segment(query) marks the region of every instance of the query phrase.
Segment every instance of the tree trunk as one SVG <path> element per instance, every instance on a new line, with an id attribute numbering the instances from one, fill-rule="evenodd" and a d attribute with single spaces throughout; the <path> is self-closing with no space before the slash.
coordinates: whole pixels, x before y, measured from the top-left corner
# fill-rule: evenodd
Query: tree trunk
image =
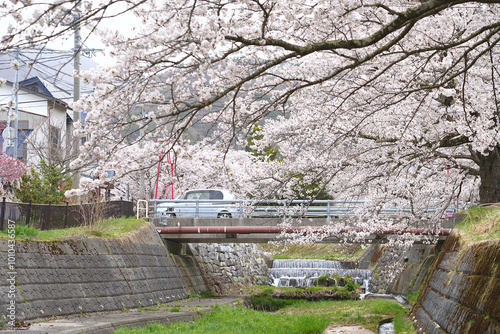
<path id="1" fill-rule="evenodd" d="M 480 202 L 483 203 L 495 203 L 500 202 L 500 147 L 498 146 L 488 155 L 479 155 L 480 161 L 479 165 L 481 182 L 479 190 Z"/>

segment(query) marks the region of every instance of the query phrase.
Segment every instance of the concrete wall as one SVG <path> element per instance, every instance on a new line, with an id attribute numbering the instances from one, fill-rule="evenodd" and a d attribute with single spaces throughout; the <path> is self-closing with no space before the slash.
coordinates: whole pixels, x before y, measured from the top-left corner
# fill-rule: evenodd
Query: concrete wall
<path id="1" fill-rule="evenodd" d="M 11 287 L 9 279 L 15 277 L 15 289 L 16 321 L 45 317 L 101 311 L 108 311 L 144 307 L 187 297 L 187 291 L 178 268 L 160 239 L 152 223 L 138 232 L 122 239 L 111 239 L 95 238 L 77 239 L 55 242 L 16 242 L 15 262 L 8 268 L 8 243 L 4 240 L 0 241 L 0 315 L 7 316 L 7 307 L 11 300 L 7 295 Z"/>
<path id="2" fill-rule="evenodd" d="M 206 274 L 203 269 L 193 256 L 189 255 L 173 255 L 177 263 L 181 273 L 183 279 L 185 283 L 187 288 L 191 294 L 196 294 L 202 291 L 208 291 L 212 290 L 209 285 L 208 280 Z"/>
<path id="3" fill-rule="evenodd" d="M 417 304 L 412 311 L 415 321 L 415 325 L 419 333 L 500 333 L 500 240 L 496 240 L 472 244 L 466 247 L 460 245 L 460 240 L 457 236 L 453 235 L 446 240 L 433 268 L 426 280 Z"/>
<path id="4" fill-rule="evenodd" d="M 390 247 L 385 244 L 372 244 L 358 260 L 360 268 L 373 270 L 372 280 L 370 286 L 370 292 L 377 293 L 388 293 L 405 295 L 409 292 L 414 293 L 422 283 L 430 267 L 435 260 L 438 249 L 438 245 L 433 244 L 429 245 L 415 243 L 408 249 L 396 246 Z"/>

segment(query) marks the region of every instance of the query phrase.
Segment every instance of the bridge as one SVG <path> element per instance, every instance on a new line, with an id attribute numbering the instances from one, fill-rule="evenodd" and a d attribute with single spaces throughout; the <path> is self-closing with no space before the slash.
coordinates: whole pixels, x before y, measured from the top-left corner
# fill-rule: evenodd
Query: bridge
<path id="1" fill-rule="evenodd" d="M 284 219 L 276 218 L 255 218 L 221 219 L 186 218 L 182 219 L 168 219 L 167 224 L 156 218 L 157 230 L 161 237 L 170 242 L 181 243 L 264 243 L 276 239 L 279 234 L 285 237 L 289 234 L 316 233 L 334 232 L 333 235 L 327 237 L 319 242 L 326 243 L 339 243 L 344 237 L 356 232 L 363 232 L 361 228 L 347 225 L 344 219 L 336 219 L 332 225 L 332 220 L 313 218 L 303 221 L 301 225 L 297 224 L 293 226 L 280 226 Z M 393 235 L 406 233 L 425 236 L 435 236 L 443 240 L 450 232 L 455 220 L 445 220 L 441 229 L 426 228 L 424 223 L 416 227 L 399 229 L 389 228 L 372 231 L 370 235 L 364 236 L 366 241 L 385 240 L 389 235 Z M 332 228 L 326 227 L 329 223 Z"/>
<path id="2" fill-rule="evenodd" d="M 206 201 L 152 200 L 151 204 L 153 220 L 161 237 L 171 244 L 198 243 L 264 243 L 276 239 L 278 235 L 283 238 L 294 235 L 307 233 L 318 234 L 333 232 L 319 242 L 326 243 L 337 243 L 356 232 L 363 232 L 359 227 L 350 226 L 348 219 L 354 215 L 364 201 L 316 201 L 309 203 L 302 201 L 266 201 L 251 205 L 239 201 Z M 373 242 L 387 239 L 389 235 L 403 234 L 407 233 L 416 235 L 431 236 L 443 239 L 449 234 L 455 222 L 453 215 L 459 208 L 450 208 L 445 212 L 439 229 L 429 228 L 428 221 L 424 220 L 416 226 L 398 229 L 390 228 L 382 228 L 370 232 L 364 239 Z M 379 211 L 379 215 L 388 218 L 402 219 L 409 214 L 409 210 L 395 207 Z M 180 208 L 176 216 L 174 210 L 167 210 L 161 211 L 161 204 L 174 205 Z M 234 218 L 206 218 L 209 217 L 221 217 L 216 214 L 222 210 L 231 213 Z M 291 222 L 291 226 L 281 226 L 285 220 Z M 431 215 L 435 213 L 435 209 L 428 209 L 427 213 Z"/>
<path id="3" fill-rule="evenodd" d="M 141 199 L 138 203 L 138 215 L 141 210 L 149 213 L 151 209 L 153 217 L 165 219 L 174 217 L 191 218 L 266 218 L 287 217 L 320 218 L 337 219 L 341 217 L 354 216 L 366 205 L 370 205 L 370 201 L 362 200 L 316 200 L 312 201 L 300 200 L 289 201 L 285 200 L 195 200 L 183 199 L 181 200 L 154 200 L 146 201 Z M 412 208 L 394 205 L 390 207 L 384 207 L 378 210 L 377 215 L 388 217 L 404 217 L 412 214 Z M 444 212 L 439 212 L 434 208 L 427 208 L 424 213 L 428 216 L 439 214 L 445 218 L 449 218 L 460 209 L 459 205 L 464 203 L 455 203 L 454 207 L 447 208 Z M 142 208 L 140 203 L 146 204 Z"/>

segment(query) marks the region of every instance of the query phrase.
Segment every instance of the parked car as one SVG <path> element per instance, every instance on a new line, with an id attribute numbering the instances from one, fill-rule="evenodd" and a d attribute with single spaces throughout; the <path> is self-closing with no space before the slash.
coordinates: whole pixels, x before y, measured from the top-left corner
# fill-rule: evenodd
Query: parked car
<path id="1" fill-rule="evenodd" d="M 235 196 L 227 190 L 221 189 L 197 189 L 188 191 L 174 200 L 166 201 L 157 205 L 157 214 L 163 217 L 171 218 L 175 217 L 190 218 L 236 218 L 240 217 L 240 213 L 235 202 Z"/>

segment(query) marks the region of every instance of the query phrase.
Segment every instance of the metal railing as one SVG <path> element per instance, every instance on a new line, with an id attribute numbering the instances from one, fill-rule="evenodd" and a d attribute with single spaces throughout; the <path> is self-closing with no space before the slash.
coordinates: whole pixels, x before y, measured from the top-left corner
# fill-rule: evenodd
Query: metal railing
<path id="1" fill-rule="evenodd" d="M 259 201 L 235 200 L 150 200 L 150 208 L 152 208 L 152 216 L 158 218 L 166 217 L 203 218 L 217 218 L 217 214 L 224 212 L 230 213 L 232 218 L 300 217 L 321 218 L 339 218 L 339 216 L 353 216 L 360 212 L 368 201 L 361 200 L 353 201 L 325 200 L 317 200 L 313 201 L 299 200 L 290 201 L 282 200 L 265 200 Z M 410 216 L 412 212 L 410 208 L 391 207 L 379 209 L 376 213 L 380 216 L 388 216 L 393 217 Z M 448 218 L 461 209 L 458 204 L 454 207 L 450 207 L 443 212 L 443 218 Z M 423 213 L 429 216 L 436 214 L 438 210 L 434 208 L 426 208 Z"/>

